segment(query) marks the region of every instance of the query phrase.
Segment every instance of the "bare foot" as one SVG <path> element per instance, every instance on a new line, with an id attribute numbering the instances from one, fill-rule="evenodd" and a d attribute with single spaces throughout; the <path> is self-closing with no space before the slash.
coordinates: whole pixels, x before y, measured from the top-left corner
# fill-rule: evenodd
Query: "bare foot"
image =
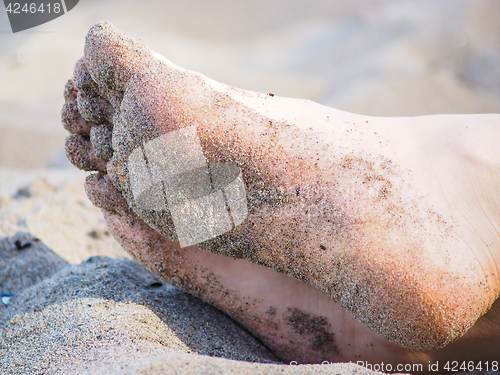
<path id="1" fill-rule="evenodd" d="M 418 363 L 463 352 L 471 358 L 488 358 L 494 353 L 486 348 L 492 337 L 477 332 L 481 324 L 497 327 L 491 310 L 463 338 L 441 350 L 435 351 L 460 338 L 489 309 L 498 296 L 499 221 L 499 156 L 494 139 L 498 139 L 500 115 L 373 118 L 346 113 L 305 101 L 255 93 L 228 87 L 195 73 L 181 69 L 105 22 L 92 27 L 86 39 L 85 56 L 75 67 L 75 87 L 71 81 L 67 84 L 63 123 L 72 134 L 67 141 L 68 158 L 80 169 L 101 171 L 87 180 L 87 190 L 94 203 L 105 210 L 107 222 L 114 235 L 140 262 L 164 278 L 220 308 L 248 328 L 282 359 L 305 362 L 357 360 Z M 166 211 L 147 210 L 134 197 L 130 157 L 134 150 L 166 134 L 195 126 L 207 163 L 230 162 L 241 168 L 248 201 L 248 217 L 230 231 L 192 247 L 179 248 L 171 215 Z M 470 349 L 471 335 L 486 345 L 475 353 Z"/>

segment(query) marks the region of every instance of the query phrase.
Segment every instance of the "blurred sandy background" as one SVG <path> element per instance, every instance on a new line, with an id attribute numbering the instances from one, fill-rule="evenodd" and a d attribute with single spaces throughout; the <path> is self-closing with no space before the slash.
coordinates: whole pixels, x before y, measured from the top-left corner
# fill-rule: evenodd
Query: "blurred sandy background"
<path id="1" fill-rule="evenodd" d="M 82 182 L 85 174 L 72 167 L 65 157 L 63 149 L 65 133 L 60 123 L 63 86 L 72 73 L 74 64 L 83 52 L 84 38 L 89 28 L 99 20 L 107 20 L 131 35 L 139 38 L 178 65 L 197 71 L 222 82 L 247 89 L 309 99 L 341 109 L 370 115 L 393 116 L 457 113 L 500 112 L 500 2 L 496 0 L 307 0 L 210 0 L 82 0 L 69 13 L 51 22 L 23 32 L 12 34 L 5 11 L 0 4 L 0 235 L 9 235 L 20 229 L 27 229 L 68 260 L 77 263 L 92 254 L 124 255 L 106 231 L 102 216 L 90 204 L 83 191 Z"/>
<path id="2" fill-rule="evenodd" d="M 203 73 L 214 79 L 243 88 L 286 96 L 306 98 L 341 109 L 372 115 L 392 116 L 444 113 L 500 112 L 500 2 L 496 0 L 323 0 L 213 0 L 209 1 L 199 0 L 80 0 L 79 4 L 66 15 L 31 30 L 15 34 L 11 34 L 6 14 L 0 4 L 0 166 L 14 168 L 62 167 L 67 165 L 62 156 L 64 132 L 60 124 L 60 112 L 64 82 L 71 76 L 74 63 L 82 54 L 85 34 L 96 21 L 107 19 L 129 34 L 139 38 L 177 64 Z"/>

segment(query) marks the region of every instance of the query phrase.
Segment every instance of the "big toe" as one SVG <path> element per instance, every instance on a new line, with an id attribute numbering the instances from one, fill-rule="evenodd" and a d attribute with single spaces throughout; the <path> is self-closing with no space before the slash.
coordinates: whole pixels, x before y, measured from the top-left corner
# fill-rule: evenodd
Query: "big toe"
<path id="1" fill-rule="evenodd" d="M 91 28 L 87 35 L 84 49 L 85 63 L 93 79 L 98 85 L 112 90 L 121 91 L 125 91 L 127 84 L 131 77 L 143 70 L 153 60 L 151 50 L 142 42 L 126 35 L 109 22 L 99 22 Z"/>

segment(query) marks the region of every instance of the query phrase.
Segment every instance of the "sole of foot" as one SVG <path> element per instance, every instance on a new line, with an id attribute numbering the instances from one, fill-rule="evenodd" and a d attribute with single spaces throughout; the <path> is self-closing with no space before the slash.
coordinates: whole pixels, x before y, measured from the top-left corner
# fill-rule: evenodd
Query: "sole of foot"
<path id="1" fill-rule="evenodd" d="M 318 293 L 314 304 L 319 307 L 327 296 L 326 309 L 339 310 L 370 333 L 360 334 L 383 351 L 399 347 L 403 356 L 438 349 L 460 338 L 491 306 L 498 296 L 499 218 L 499 155 L 493 140 L 498 136 L 499 115 L 455 116 L 433 116 L 417 118 L 375 118 L 347 113 L 302 100 L 290 99 L 235 89 L 176 66 L 138 41 L 123 34 L 108 23 L 98 23 L 87 34 L 84 57 L 75 66 L 74 81 L 66 86 L 63 124 L 72 133 L 67 142 L 68 157 L 80 169 L 101 171 L 86 184 L 93 201 L 109 212 L 108 224 L 115 227 L 114 234 L 142 263 L 165 278 L 230 313 L 249 328 L 259 324 L 249 322 L 250 313 L 228 308 L 216 286 L 221 282 L 192 269 L 183 272 L 181 257 L 193 252 L 191 264 L 218 264 L 236 280 L 241 270 L 237 262 L 253 262 L 274 277 L 293 281 L 310 288 L 305 295 Z M 207 164 L 231 163 L 241 169 L 249 212 L 244 221 L 224 234 L 181 250 L 169 210 L 144 209 L 134 194 L 130 154 L 161 137 L 193 126 Z M 327 325 L 321 318 L 327 311 L 307 320 L 288 303 L 288 315 L 300 327 L 330 353 L 343 352 L 331 358 L 353 358 L 360 354 L 345 340 L 334 348 L 315 334 Z M 284 353 L 297 353 L 299 345 L 284 346 L 277 335 L 273 345 Z M 277 295 L 266 288 L 282 290 L 271 282 L 256 288 L 261 295 Z M 125 232 L 118 229 L 126 223 L 140 225 Z M 262 327 L 252 329 L 259 337 L 271 329 Z M 309 353 L 308 361 L 325 358 L 323 350 L 315 358 Z M 152 251 L 158 243 L 163 243 L 163 250 Z M 245 280 L 251 280 L 255 271 L 248 273 Z M 273 306 L 268 306 L 269 315 L 273 315 Z"/>

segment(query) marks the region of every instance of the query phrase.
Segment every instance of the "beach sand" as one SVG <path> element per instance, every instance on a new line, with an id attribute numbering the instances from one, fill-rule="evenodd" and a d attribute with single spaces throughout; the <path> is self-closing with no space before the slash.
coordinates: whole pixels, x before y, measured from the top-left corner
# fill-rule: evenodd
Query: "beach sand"
<path id="1" fill-rule="evenodd" d="M 212 307 L 164 283 L 133 262 L 109 234 L 100 211 L 91 205 L 82 187 L 86 173 L 77 170 L 66 160 L 63 149 L 65 133 L 60 122 L 63 88 L 83 50 L 84 37 L 90 27 L 100 20 L 108 20 L 125 32 L 140 39 L 178 65 L 195 70 L 224 83 L 251 90 L 309 99 L 338 108 L 367 115 L 404 116 L 443 113 L 500 113 L 500 6 L 497 0 L 445 0 L 441 1 L 365 0 L 346 2 L 268 0 L 246 1 L 222 0 L 150 1 L 114 0 L 94 1 L 82 1 L 69 14 L 24 33 L 11 34 L 5 11 L 0 13 L 0 292 L 15 294 L 9 305 L 0 304 L 0 373 L 26 374 L 59 373 L 142 373 L 205 373 L 294 374 L 311 372 L 312 367 L 283 365 L 235 322 Z M 314 373 L 369 373 L 364 368 L 335 364 L 314 367 Z"/>
<path id="2" fill-rule="evenodd" d="M 105 374 L 182 374 L 186 373 L 227 374 L 296 374 L 307 373 L 307 366 L 293 366 L 281 364 L 270 352 L 244 329 L 224 314 L 198 299 L 167 284 L 133 261 L 126 258 L 116 259 L 105 256 L 94 256 L 77 265 L 68 263 L 37 238 L 26 232 L 20 232 L 0 240 L 0 284 L 3 290 L 16 292 L 7 305 L 0 308 L 0 325 L 2 332 L 0 343 L 0 372 L 7 374 L 57 373 L 86 374 L 98 373 Z M 359 366 L 342 364 L 316 366 L 318 374 L 345 372 L 367 374 L 371 372 Z"/>

